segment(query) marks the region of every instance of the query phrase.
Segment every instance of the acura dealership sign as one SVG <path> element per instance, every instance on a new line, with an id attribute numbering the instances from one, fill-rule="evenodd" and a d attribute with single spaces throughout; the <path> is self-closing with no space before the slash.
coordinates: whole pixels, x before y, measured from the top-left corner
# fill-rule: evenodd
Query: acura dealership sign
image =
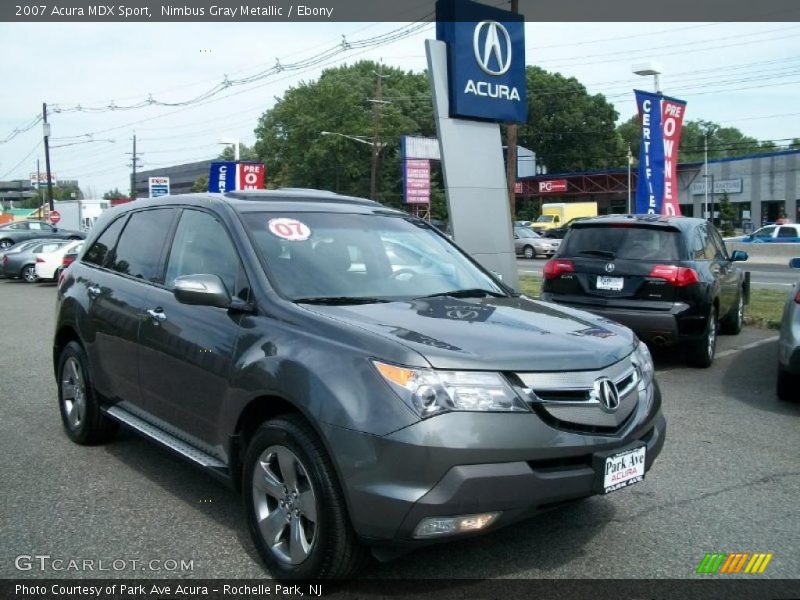
<path id="1" fill-rule="evenodd" d="M 437 38 L 447 44 L 449 84 L 450 116 L 455 117 L 504 122 L 525 122 L 527 118 L 527 107 L 525 81 L 524 19 L 521 15 L 489 6 L 464 0 L 438 0 L 437 5 Z"/>

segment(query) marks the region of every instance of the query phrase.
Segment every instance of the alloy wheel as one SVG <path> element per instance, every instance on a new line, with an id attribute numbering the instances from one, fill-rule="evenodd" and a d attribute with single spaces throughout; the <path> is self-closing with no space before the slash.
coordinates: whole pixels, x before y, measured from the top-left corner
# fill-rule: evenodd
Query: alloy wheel
<path id="1" fill-rule="evenodd" d="M 35 283 L 38 279 L 35 271 L 35 267 L 32 265 L 27 265 L 23 270 L 22 275 L 24 280 L 28 283 Z"/>
<path id="2" fill-rule="evenodd" d="M 266 544 L 277 559 L 288 564 L 297 565 L 307 559 L 313 550 L 317 536 L 317 501 L 315 492 L 306 468 L 294 452 L 284 446 L 275 445 L 267 448 L 255 463 L 252 481 L 252 492 L 258 528 Z"/>
<path id="3" fill-rule="evenodd" d="M 61 382 L 61 387 L 63 403 L 63 409 L 71 429 L 76 430 L 82 425 L 86 412 L 86 387 L 79 363 L 75 357 L 69 357 L 65 363 L 62 373 Z"/>

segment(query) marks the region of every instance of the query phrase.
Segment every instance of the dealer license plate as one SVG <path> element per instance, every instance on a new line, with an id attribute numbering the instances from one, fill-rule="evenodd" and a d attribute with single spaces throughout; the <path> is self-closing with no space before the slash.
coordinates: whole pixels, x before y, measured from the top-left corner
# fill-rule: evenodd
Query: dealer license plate
<path id="1" fill-rule="evenodd" d="M 602 290 L 619 291 L 623 290 L 624 278 L 620 277 L 616 277 L 598 276 L 596 283 L 596 288 Z"/>
<path id="2" fill-rule="evenodd" d="M 643 480 L 645 473 L 645 461 L 646 447 L 642 446 L 607 457 L 602 465 L 602 483 L 603 493 L 609 493 L 630 486 Z"/>

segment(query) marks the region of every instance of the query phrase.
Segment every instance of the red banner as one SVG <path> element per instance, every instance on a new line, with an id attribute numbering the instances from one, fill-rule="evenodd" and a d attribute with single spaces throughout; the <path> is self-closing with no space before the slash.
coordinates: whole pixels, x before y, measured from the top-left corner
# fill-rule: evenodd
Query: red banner
<path id="1" fill-rule="evenodd" d="M 661 213 L 667 215 L 681 215 L 678 194 L 678 185 L 677 172 L 678 152 L 683 120 L 685 112 L 685 103 L 665 97 L 662 101 L 662 126 L 664 150 L 664 177 L 663 200 Z"/>
<path id="2" fill-rule="evenodd" d="M 540 181 L 538 184 L 539 193 L 550 193 L 567 192 L 567 179 L 559 179 L 555 180 Z"/>
<path id="3" fill-rule="evenodd" d="M 236 180 L 237 185 L 236 188 L 240 190 L 256 190 L 264 188 L 265 170 L 264 164 L 260 163 L 239 163 L 237 166 L 238 170 Z"/>

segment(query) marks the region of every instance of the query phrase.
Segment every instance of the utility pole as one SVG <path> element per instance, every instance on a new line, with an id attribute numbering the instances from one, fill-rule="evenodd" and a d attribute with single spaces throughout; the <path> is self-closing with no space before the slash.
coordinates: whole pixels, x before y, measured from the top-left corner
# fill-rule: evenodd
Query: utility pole
<path id="1" fill-rule="evenodd" d="M 707 131 L 704 135 L 704 198 L 703 217 L 705 220 L 707 211 L 708 203 L 708 188 L 709 184 L 708 163 L 708 138 Z"/>
<path id="2" fill-rule="evenodd" d="M 47 198 L 50 212 L 54 211 L 54 205 L 52 183 L 49 148 L 50 127 L 47 121 L 47 107 L 46 103 L 43 103 L 43 130 L 47 184 Z"/>
<path id="3" fill-rule="evenodd" d="M 508 199 L 512 224 L 516 216 L 516 189 L 517 167 L 517 125 L 512 123 L 507 125 L 506 131 L 507 145 L 507 175 Z M 518 0 L 510 0 L 511 8 L 511 12 L 518 13 Z"/>
<path id="4" fill-rule="evenodd" d="M 378 167 L 381 145 L 379 136 L 381 112 L 382 105 L 389 103 L 383 100 L 383 89 L 382 82 L 385 76 L 383 74 L 383 65 L 381 61 L 379 71 L 375 73 L 377 77 L 376 92 L 376 97 L 370 100 L 373 104 L 373 132 L 371 162 L 370 187 L 370 198 L 377 201 L 377 183 Z"/>
<path id="5" fill-rule="evenodd" d="M 137 142 L 136 135 L 134 132 L 132 140 L 133 144 L 132 153 L 125 153 L 131 155 L 132 159 L 130 164 L 128 164 L 132 169 L 130 191 L 130 196 L 132 200 L 136 200 L 136 177 L 137 167 L 141 166 L 139 162 L 139 156 L 137 153 Z"/>

